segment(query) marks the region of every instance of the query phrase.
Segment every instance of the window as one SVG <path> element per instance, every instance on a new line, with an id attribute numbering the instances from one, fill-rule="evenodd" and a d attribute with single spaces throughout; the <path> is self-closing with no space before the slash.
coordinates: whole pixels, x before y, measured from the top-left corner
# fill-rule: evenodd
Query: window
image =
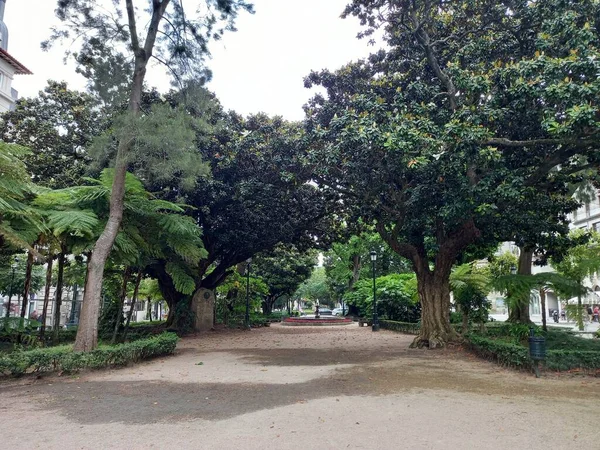
<path id="1" fill-rule="evenodd" d="M 596 222 L 592 224 L 592 227 L 595 232 L 600 232 L 600 222 Z"/>

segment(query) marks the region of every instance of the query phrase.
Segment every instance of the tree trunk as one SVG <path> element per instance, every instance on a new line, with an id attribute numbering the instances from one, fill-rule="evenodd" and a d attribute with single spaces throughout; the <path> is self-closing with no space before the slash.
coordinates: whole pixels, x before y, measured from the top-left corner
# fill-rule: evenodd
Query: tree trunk
<path id="1" fill-rule="evenodd" d="M 546 308 L 546 292 L 544 288 L 543 287 L 539 289 L 542 313 L 542 326 L 544 331 L 547 331 L 547 327 Z"/>
<path id="2" fill-rule="evenodd" d="M 530 295 L 528 294 L 522 298 L 514 299 L 511 306 L 507 322 L 513 323 L 532 324 L 529 313 Z M 518 275 L 531 275 L 531 271 L 533 255 L 533 251 L 525 249 L 524 247 L 520 247 L 520 252 L 518 266 Z"/>
<path id="3" fill-rule="evenodd" d="M 431 272 L 427 266 L 427 262 L 424 257 L 417 272 L 418 291 L 422 308 L 421 326 L 419 334 L 414 340 L 410 347 L 415 348 L 430 347 L 430 349 L 443 347 L 449 342 L 459 340 L 459 336 L 450 324 L 449 316 L 450 308 L 450 287 L 449 278 L 451 263 L 450 261 L 447 270 L 442 269 Z"/>
<path id="4" fill-rule="evenodd" d="M 579 288 L 578 297 L 578 305 L 577 309 L 576 320 L 578 327 L 579 331 L 583 331 L 584 329 L 583 317 L 584 311 L 583 312 L 582 300 L 581 291 Z M 580 287 L 583 283 L 583 280 L 579 279 L 578 283 Z"/>
<path id="5" fill-rule="evenodd" d="M 74 347 L 74 351 L 90 351 L 96 348 L 98 343 L 98 322 L 101 304 L 101 296 L 104 268 L 120 227 L 123 215 L 128 153 L 135 138 L 128 129 L 120 136 L 115 163 L 114 176 L 110 199 L 110 208 L 109 217 L 103 232 L 96 242 L 90 258 L 81 314 L 77 335 Z M 130 115 L 135 117 L 139 115 L 143 87 L 147 63 L 152 56 L 152 52 L 160 20 L 169 1 L 163 0 L 162 4 L 154 5 L 155 13 L 149 26 L 144 48 L 139 48 L 138 37 L 131 34 L 132 43 L 135 56 L 135 64 L 130 93 L 128 110 Z M 130 23 L 135 23 L 134 11 L 127 10 Z M 156 16 L 157 7 L 161 12 Z"/>
<path id="6" fill-rule="evenodd" d="M 50 296 L 50 292 L 52 277 L 53 256 L 51 254 L 47 260 L 46 280 L 44 297 L 43 304 L 43 308 L 41 320 L 42 325 L 41 325 L 39 337 L 42 342 L 44 341 L 45 327 L 46 327 L 47 311 L 49 303 Z"/>
<path id="7" fill-rule="evenodd" d="M 464 308 L 461 308 L 462 318 L 462 333 L 463 335 L 467 333 L 469 329 L 469 315 L 468 311 Z"/>
<path id="8" fill-rule="evenodd" d="M 138 295 L 139 287 L 143 277 L 143 271 L 140 269 L 138 272 L 135 282 L 134 292 L 133 294 L 131 306 L 128 314 L 123 335 L 123 342 L 125 342 L 127 336 L 130 323 Z"/>
<path id="9" fill-rule="evenodd" d="M 147 307 L 146 320 L 152 322 L 152 318 L 151 303 L 151 299 L 149 296 L 147 299 Z"/>
<path id="10" fill-rule="evenodd" d="M 272 308 L 275 301 L 275 299 L 274 298 L 270 296 L 266 296 L 263 302 L 262 303 L 263 314 L 266 315 L 270 315 L 272 312 Z"/>
<path id="11" fill-rule="evenodd" d="M 125 271 L 123 276 L 123 280 L 122 289 L 117 310 L 117 314 L 115 326 L 112 338 L 110 343 L 114 345 L 116 342 L 119 328 L 120 324 L 120 320 L 124 305 L 125 300 L 127 293 L 127 287 L 131 271 L 131 270 L 128 266 Z"/>
<path id="12" fill-rule="evenodd" d="M 25 317 L 27 310 L 29 295 L 31 285 L 32 267 L 33 269 L 34 257 L 33 253 L 31 250 L 28 252 L 28 256 L 26 266 L 25 280 L 23 294 L 23 301 L 20 316 L 22 319 Z"/>
<path id="13" fill-rule="evenodd" d="M 65 247 L 61 243 L 61 251 L 58 257 L 58 265 L 57 282 L 55 296 L 55 306 L 52 335 L 52 339 L 53 345 L 57 345 L 59 340 L 60 320 L 60 312 L 62 301 L 63 289 L 64 267 L 65 263 L 66 251 Z"/>

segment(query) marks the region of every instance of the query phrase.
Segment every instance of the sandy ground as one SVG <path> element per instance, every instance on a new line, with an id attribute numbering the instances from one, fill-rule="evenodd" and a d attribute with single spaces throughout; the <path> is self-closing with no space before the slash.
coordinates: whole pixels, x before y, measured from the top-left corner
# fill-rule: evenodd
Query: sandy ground
<path id="1" fill-rule="evenodd" d="M 123 369 L 61 377 L 27 378 L 0 384 L 0 417 L 3 428 L 0 448 L 13 449 L 214 449 L 343 449 L 347 448 L 434 449 L 600 449 L 600 378 L 546 374 L 542 379 L 498 367 L 457 349 L 435 351 L 407 349 L 412 337 L 381 330 L 380 334 L 353 324 L 345 327 L 274 327 L 247 331 L 217 331 L 182 340 L 175 355 Z"/>

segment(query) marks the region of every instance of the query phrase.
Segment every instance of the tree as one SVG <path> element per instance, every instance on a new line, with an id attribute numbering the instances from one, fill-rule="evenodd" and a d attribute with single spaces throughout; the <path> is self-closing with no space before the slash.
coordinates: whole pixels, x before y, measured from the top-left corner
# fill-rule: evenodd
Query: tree
<path id="1" fill-rule="evenodd" d="M 311 73 L 304 83 L 308 86 L 322 85 L 327 96 L 317 95 L 307 106 L 306 130 L 314 138 L 310 157 L 319 186 L 338 193 L 366 222 L 374 221 L 380 234 L 393 250 L 410 260 L 417 275 L 422 310 L 422 327 L 413 345 L 434 348 L 458 337 L 449 324 L 450 289 L 449 280 L 453 264 L 469 247 L 514 239 L 525 223 L 539 234 L 550 233 L 573 207 L 565 199 L 569 177 L 597 161 L 597 101 L 598 37 L 593 21 L 599 6 L 594 2 L 511 2 L 510 6 L 491 1 L 425 2 L 374 0 L 353 0 L 344 13 L 358 16 L 366 27 L 365 35 L 381 27 L 390 50 L 377 52 L 367 60 L 351 64 L 336 72 Z"/>
<path id="2" fill-rule="evenodd" d="M 24 287 L 27 281 L 30 283 L 30 290 L 35 291 L 41 288 L 43 284 L 43 270 L 41 266 L 37 265 L 32 265 L 30 274 L 27 274 L 28 261 L 26 257 L 20 256 L 14 271 L 14 281 L 12 275 L 13 271 L 11 266 L 14 259 L 12 256 L 1 255 L 0 258 L 0 292 L 3 296 L 7 296 L 11 294 L 16 297 L 16 302 L 11 304 L 11 310 L 18 312 L 17 307 L 22 296 Z"/>
<path id="3" fill-rule="evenodd" d="M 81 53 L 92 59 L 98 43 L 103 44 L 102 50 L 125 54 L 134 61 L 128 100 L 128 111 L 123 118 L 124 124 L 119 129 L 114 181 L 111 192 L 110 214 L 104 230 L 96 242 L 89 261 L 84 300 L 75 346 L 76 351 L 90 351 L 97 347 L 97 328 L 100 305 L 100 296 L 104 267 L 119 230 L 123 215 L 126 175 L 132 149 L 136 139 L 134 123 L 144 118 L 140 109 L 143 86 L 149 61 L 153 58 L 167 65 L 176 78 L 180 79 L 203 68 L 202 63 L 207 53 L 207 42 L 212 37 L 221 35 L 225 29 L 233 29 L 233 21 L 240 9 L 252 10 L 250 5 L 240 0 L 207 0 L 208 13 L 200 17 L 187 14 L 181 2 L 166 0 L 153 0 L 150 5 L 144 4 L 144 8 L 136 9 L 134 0 L 113 1 L 113 11 L 98 7 L 94 0 L 60 0 L 56 12 L 65 27 L 55 30 L 51 40 L 70 38 L 71 33 L 83 40 Z M 146 24 L 145 36 L 140 36 L 141 27 Z M 224 28 L 214 29 L 222 23 Z"/>
<path id="4" fill-rule="evenodd" d="M 196 104 L 185 104 L 190 114 L 213 118 L 197 131 L 198 150 L 210 165 L 212 176 L 189 192 L 184 193 L 165 184 L 156 187 L 152 191 L 164 193 L 162 198 L 173 201 L 178 199 L 195 208 L 189 212 L 203 229 L 202 239 L 209 256 L 199 261 L 199 270 L 188 280 L 196 285 L 194 296 L 198 302 L 206 291 L 212 291 L 234 272 L 236 266 L 258 253 L 271 250 L 278 244 L 293 244 L 300 252 L 313 247 L 325 248 L 336 234 L 339 222 L 333 214 L 334 206 L 311 182 L 311 173 L 300 164 L 304 154 L 303 132 L 300 126 L 277 117 L 273 118 L 260 114 L 244 118 L 233 113 L 225 115 L 216 101 L 207 92 L 203 101 L 200 94 Z M 162 291 L 171 310 L 190 293 L 181 294 L 165 277 L 166 260 L 159 260 L 151 268 L 151 274 L 159 279 Z M 178 98 L 187 92 L 179 92 L 169 101 L 180 102 Z"/>
<path id="5" fill-rule="evenodd" d="M 415 323 L 419 321 L 420 310 L 416 288 L 416 282 L 414 274 L 391 274 L 376 278 L 376 284 L 377 306 L 380 316 L 390 320 Z M 366 278 L 358 281 L 355 286 L 355 290 L 350 292 L 346 293 L 344 297 L 348 304 L 357 308 L 358 314 L 363 317 L 371 317 L 373 313 L 373 287 L 371 279 Z"/>
<path id="6" fill-rule="evenodd" d="M 265 296 L 262 303 L 263 314 L 270 314 L 275 303 L 279 299 L 284 296 L 290 296 L 296 291 L 299 285 L 310 277 L 317 262 L 316 254 L 312 253 L 301 253 L 293 247 L 278 246 L 272 251 L 267 253 L 259 254 L 253 261 L 253 271 L 256 276 L 262 279 L 268 288 L 268 292 Z"/>
<path id="7" fill-rule="evenodd" d="M 22 160 L 30 152 L 25 148 L 18 145 L 0 142 L 0 169 L 2 176 L 0 183 L 0 248 L 8 246 L 19 249 L 26 248 L 31 249 L 30 243 L 34 240 L 37 233 L 42 229 L 37 212 L 28 204 L 29 200 L 34 197 L 33 191 L 34 187 L 30 181 L 25 165 Z"/>
<path id="8" fill-rule="evenodd" d="M 324 305 L 332 306 L 333 299 L 327 285 L 326 276 L 324 267 L 316 267 L 312 272 L 311 276 L 299 286 L 294 295 L 297 298 L 308 300 Z"/>
<path id="9" fill-rule="evenodd" d="M 563 298 L 570 298 L 575 291 L 577 298 L 577 303 L 576 318 L 579 329 L 583 331 L 582 304 L 582 296 L 587 290 L 584 285 L 585 278 L 594 274 L 600 271 L 600 237 L 597 233 L 593 233 L 590 242 L 574 246 L 562 259 L 558 260 L 552 261 L 552 265 L 556 269 L 557 273 L 574 283 L 577 289 L 558 289 L 558 292 L 563 294 Z M 583 230 L 576 230 L 572 233 L 576 236 L 582 234 Z"/>
<path id="10" fill-rule="evenodd" d="M 27 147 L 32 151 L 23 158 L 33 182 L 38 185 L 56 189 L 80 184 L 91 160 L 86 151 L 93 138 L 101 132 L 105 121 L 89 95 L 68 89 L 65 82 L 48 81 L 48 86 L 35 98 L 19 99 L 13 110 L 3 114 L 0 123 L 0 136 L 3 141 L 22 145 Z"/>

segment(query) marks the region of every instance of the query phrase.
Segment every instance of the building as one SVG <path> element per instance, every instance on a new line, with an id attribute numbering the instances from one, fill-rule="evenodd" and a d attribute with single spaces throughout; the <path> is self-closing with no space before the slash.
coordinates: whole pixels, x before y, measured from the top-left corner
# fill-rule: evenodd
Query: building
<path id="1" fill-rule="evenodd" d="M 6 0 L 0 0 L 0 113 L 12 110 L 18 97 L 18 92 L 11 86 L 15 75 L 32 74 L 29 70 L 8 52 L 9 35 L 7 26 L 4 22 L 4 15 L 6 4 Z"/>

